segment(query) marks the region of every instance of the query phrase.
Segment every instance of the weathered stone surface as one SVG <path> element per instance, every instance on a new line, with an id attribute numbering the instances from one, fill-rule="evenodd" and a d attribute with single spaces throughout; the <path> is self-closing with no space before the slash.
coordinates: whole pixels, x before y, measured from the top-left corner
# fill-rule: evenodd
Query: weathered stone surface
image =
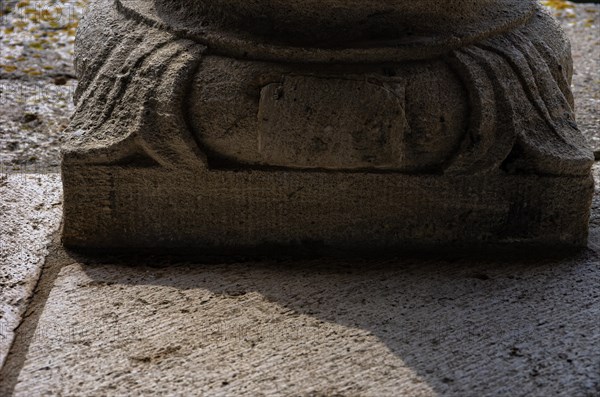
<path id="1" fill-rule="evenodd" d="M 103 0 L 93 4 L 78 37 L 77 70 L 81 80 L 78 90 L 78 109 L 69 129 L 70 137 L 63 164 L 66 201 L 64 243 L 89 248 L 123 247 L 240 248 L 265 244 L 298 245 L 304 242 L 336 248 L 396 248 L 455 244 L 526 243 L 581 246 L 587 241 L 589 207 L 593 190 L 589 172 L 594 158 L 575 122 L 570 84 L 572 68 L 568 41 L 553 19 L 534 2 L 505 0 L 472 2 L 381 2 L 327 1 L 316 13 L 313 2 L 242 2 L 236 1 L 177 3 L 161 1 Z"/>
<path id="2" fill-rule="evenodd" d="M 38 280 L 44 261 L 51 236 L 57 231 L 60 221 L 62 205 L 60 178 L 58 174 L 41 175 L 12 173 L 6 175 L 0 168 L 0 367 L 3 365 L 28 302 Z"/>
<path id="3" fill-rule="evenodd" d="M 321 260 L 211 264 L 191 263 L 167 264 L 153 258 L 124 264 L 97 264 L 91 259 L 59 254 L 50 259 L 49 267 L 63 266 L 43 308 L 27 320 L 15 350 L 25 355 L 20 366 L 7 365 L 3 391 L 14 385 L 15 396 L 46 395 L 217 395 L 396 396 L 535 395 L 593 396 L 600 391 L 598 360 L 600 355 L 599 300 L 598 294 L 600 250 L 589 250 L 571 259 L 468 259 L 457 257 L 436 260 L 344 261 Z"/>

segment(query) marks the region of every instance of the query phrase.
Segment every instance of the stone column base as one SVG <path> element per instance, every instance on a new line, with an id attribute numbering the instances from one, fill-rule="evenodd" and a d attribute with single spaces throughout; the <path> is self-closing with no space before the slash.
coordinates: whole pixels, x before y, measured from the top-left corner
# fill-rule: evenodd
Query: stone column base
<path id="1" fill-rule="evenodd" d="M 64 241 L 67 246 L 91 249 L 147 249 L 228 253 L 277 247 L 346 252 L 509 245 L 585 246 L 593 187 L 591 172 L 594 156 L 577 126 L 570 84 L 573 70 L 569 41 L 555 21 L 535 0 L 438 1 L 298 1 L 248 2 L 240 0 L 196 1 L 96 0 L 80 25 L 76 47 L 77 109 L 65 134 L 63 170 L 65 200 Z"/>

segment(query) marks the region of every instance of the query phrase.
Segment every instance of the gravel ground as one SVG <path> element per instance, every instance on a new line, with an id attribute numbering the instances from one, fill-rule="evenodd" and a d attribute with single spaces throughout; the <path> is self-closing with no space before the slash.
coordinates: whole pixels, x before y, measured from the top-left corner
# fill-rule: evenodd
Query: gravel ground
<path id="1" fill-rule="evenodd" d="M 31 171 L 56 170 L 60 160 L 61 132 L 66 126 L 73 110 L 72 97 L 76 84 L 72 62 L 74 38 L 79 19 L 88 1 L 48 0 L 26 1 L 0 1 L 0 165 L 6 169 L 15 169 Z"/>
<path id="2" fill-rule="evenodd" d="M 587 138 L 595 151 L 600 152 L 600 4 L 577 4 L 553 0 L 544 2 L 552 7 L 556 16 L 559 20 L 571 40 L 574 63 L 574 74 L 572 87 L 576 101 L 576 109 L 579 127 Z"/>
<path id="3" fill-rule="evenodd" d="M 0 165 L 7 169 L 16 169 L 37 171 L 47 169 L 56 170 L 60 160 L 59 150 L 62 140 L 61 132 L 68 122 L 68 118 L 73 111 L 72 98 L 76 83 L 72 66 L 73 44 L 77 24 L 88 0 L 50 0 L 26 1 L 1 1 L 0 38 Z M 578 123 L 581 129 L 600 156 L 600 4 L 577 4 L 559 0 L 549 0 L 542 3 L 551 8 L 564 27 L 572 42 L 575 67 L 573 88 L 577 102 Z"/>

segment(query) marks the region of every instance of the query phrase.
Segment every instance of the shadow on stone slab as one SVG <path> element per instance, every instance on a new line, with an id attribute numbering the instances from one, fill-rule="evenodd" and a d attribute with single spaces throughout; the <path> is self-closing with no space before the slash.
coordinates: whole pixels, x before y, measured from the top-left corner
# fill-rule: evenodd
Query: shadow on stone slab
<path id="1" fill-rule="evenodd" d="M 138 265 L 87 266 L 83 269 L 89 277 L 99 283 L 157 284 L 184 290 L 194 288 L 207 289 L 218 295 L 240 296 L 255 291 L 286 309 L 311 316 L 323 321 L 366 330 L 374 335 L 439 393 L 461 393 L 478 391 L 484 394 L 501 391 L 503 383 L 510 382 L 512 391 L 569 390 L 576 396 L 600 390 L 600 376 L 590 379 L 586 377 L 600 353 L 600 347 L 592 342 L 600 335 L 597 321 L 600 301 L 597 288 L 600 282 L 599 256 L 589 253 L 573 259 L 467 260 L 461 258 L 429 260 L 423 259 L 376 261 L 338 261 L 332 260 L 278 261 L 219 265 L 189 264 L 172 266 L 157 264 L 158 268 Z M 150 282 L 148 272 L 161 277 Z M 123 280 L 120 269 L 130 276 Z"/>
<path id="2" fill-rule="evenodd" d="M 333 259 L 267 260 L 238 263 L 183 261 L 146 257 L 103 263 L 92 257 L 62 255 L 57 259 L 65 264 L 79 263 L 91 285 L 106 289 L 111 286 L 164 287 L 184 293 L 194 290 L 208 290 L 214 296 L 235 299 L 255 292 L 290 315 L 305 315 L 323 322 L 366 331 L 377 338 L 436 393 L 447 395 L 486 395 L 507 393 L 511 395 L 542 395 L 559 391 L 573 395 L 591 395 L 600 390 L 598 367 L 600 329 L 597 324 L 600 299 L 597 287 L 600 283 L 600 255 L 592 249 L 569 258 L 465 258 L 457 256 L 448 258 L 359 259 L 351 260 Z M 337 358 L 342 366 L 350 360 L 360 360 L 364 353 L 340 351 Z M 294 336 L 300 346 L 311 341 L 311 329 L 298 329 Z M 203 309 L 206 302 L 188 301 L 184 305 L 191 314 Z M 198 329 L 185 330 L 183 342 L 203 337 Z M 245 315 L 241 307 L 232 317 Z"/>
<path id="3" fill-rule="evenodd" d="M 588 247 L 577 247 L 523 244 L 500 244 L 484 246 L 471 246 L 460 244 L 450 246 L 371 250 L 359 249 L 339 249 L 314 242 L 307 242 L 293 246 L 287 245 L 266 244 L 257 247 L 217 249 L 158 248 L 157 249 L 141 248 L 100 249 L 88 248 L 63 248 L 71 257 L 83 263 L 95 263 L 132 265 L 136 263 L 161 263 L 167 265 L 174 263 L 197 263 L 208 264 L 241 263 L 269 261 L 278 261 L 293 262 L 309 260 L 336 261 L 343 261 L 349 264 L 359 264 L 367 262 L 393 260 L 402 262 L 421 261 L 483 261 L 493 258 L 509 263 L 543 259 L 550 260 L 573 259 L 594 251 L 596 247 L 593 228 L 588 237 Z"/>

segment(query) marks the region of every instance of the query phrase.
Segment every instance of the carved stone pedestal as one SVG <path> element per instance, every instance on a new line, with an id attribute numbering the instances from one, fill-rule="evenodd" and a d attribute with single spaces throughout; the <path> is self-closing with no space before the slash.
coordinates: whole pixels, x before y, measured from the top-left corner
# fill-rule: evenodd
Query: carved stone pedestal
<path id="1" fill-rule="evenodd" d="M 78 33 L 76 65 L 80 80 L 76 97 L 78 107 L 69 129 L 63 164 L 65 211 L 63 239 L 67 246 L 85 248 L 177 249 L 226 252 L 276 246 L 356 250 L 527 244 L 555 246 L 585 246 L 593 183 L 590 173 L 593 157 L 576 125 L 570 86 L 572 71 L 569 44 L 559 27 L 533 0 L 423 1 L 387 0 L 268 0 L 253 2 L 242 0 L 101 0 L 94 2 Z"/>

